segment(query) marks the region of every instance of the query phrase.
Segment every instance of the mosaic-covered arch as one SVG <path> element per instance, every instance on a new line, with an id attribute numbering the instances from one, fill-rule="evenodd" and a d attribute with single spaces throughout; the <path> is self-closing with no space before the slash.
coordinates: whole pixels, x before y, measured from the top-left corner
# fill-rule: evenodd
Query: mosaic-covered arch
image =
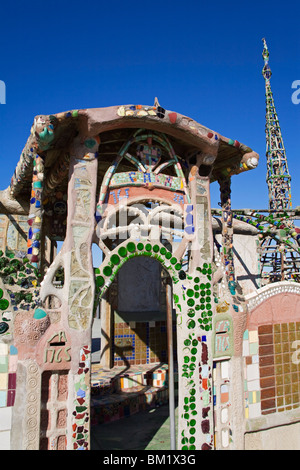
<path id="1" fill-rule="evenodd" d="M 213 294 L 213 246 L 209 184 L 219 176 L 237 174 L 257 166 L 257 154 L 236 140 L 225 138 L 185 116 L 166 110 L 159 106 L 147 107 L 138 105 L 82 110 L 37 117 L 8 189 L 0 194 L 5 213 L 26 216 L 28 223 L 28 261 L 39 274 L 34 283 L 36 304 L 28 310 L 18 309 L 13 319 L 14 336 L 10 341 L 17 349 L 18 383 L 11 430 L 13 447 L 17 449 L 89 449 L 91 333 L 95 292 L 100 298 L 118 270 L 130 257 L 149 256 L 158 260 L 171 275 L 173 283 L 173 299 L 177 315 L 177 344 L 179 355 L 179 412 L 178 449 L 189 450 L 214 448 L 212 368 L 212 320 L 215 310 Z M 106 216 L 105 204 L 112 203 L 115 209 L 123 196 L 130 205 L 133 201 L 151 200 L 180 207 L 184 234 L 182 241 L 172 252 L 153 238 L 130 237 L 115 246 L 103 244 L 104 261 L 95 274 L 92 262 L 92 244 L 101 239 L 95 229 Z M 62 248 L 55 258 L 44 259 L 45 230 L 49 235 L 53 247 L 55 240 L 64 240 Z M 57 268 L 64 269 L 64 284 L 58 287 L 52 281 Z M 54 310 L 44 303 L 50 295 L 59 297 L 60 303 Z M 157 161 L 159 145 L 167 155 L 164 161 Z M 183 257 L 189 249 L 188 265 L 183 268 Z M 140 154 L 136 155 L 131 151 L 132 143 Z M 51 211 L 60 200 L 58 213 Z"/>
<path id="2" fill-rule="evenodd" d="M 194 172 L 190 177 L 190 187 L 188 187 L 180 164 L 171 145 L 166 136 L 141 129 L 134 132 L 129 141 L 121 148 L 113 164 L 107 171 L 103 179 L 95 218 L 100 225 L 97 232 L 99 246 L 103 249 L 105 257 L 101 265 L 96 271 L 95 280 L 98 299 L 103 296 L 113 281 L 120 268 L 130 259 L 141 256 L 156 259 L 168 272 L 172 281 L 174 306 L 176 311 L 179 378 L 179 405 L 182 415 L 179 426 L 178 445 L 183 449 L 213 448 L 212 372 L 210 346 L 212 331 L 213 302 L 212 287 L 212 268 L 211 261 L 212 249 L 208 241 L 210 232 L 209 213 L 209 180 L 198 176 L 194 162 Z M 177 212 L 181 223 L 180 243 L 178 247 L 173 246 L 171 251 L 159 240 L 165 228 L 162 224 L 154 238 L 149 231 L 146 236 L 137 235 L 130 237 L 113 247 L 113 243 L 105 244 L 101 237 L 108 235 L 114 240 L 113 233 L 119 231 L 120 227 L 108 229 L 106 223 L 110 215 L 119 212 L 125 202 L 125 207 L 131 208 L 136 203 L 146 203 L 154 200 L 160 207 L 164 206 Z M 124 157 L 137 166 L 138 171 L 129 173 L 116 173 L 118 165 Z M 118 202 L 110 193 L 117 188 L 127 188 L 127 197 Z M 168 160 L 159 166 L 157 142 L 167 150 Z M 133 142 L 144 144 L 143 148 L 137 147 L 141 162 L 127 152 Z M 176 176 L 165 175 L 160 171 L 173 166 Z M 143 224 L 148 229 L 151 225 L 151 218 Z M 203 247 L 204 237 L 208 237 L 205 248 Z M 196 431 L 202 427 L 205 431 L 201 434 Z M 189 251 L 187 260 L 183 260 L 187 250 Z M 125 224 L 125 231 L 131 226 Z M 203 397 L 199 398 L 203 387 Z M 130 195 L 131 188 L 136 190 Z M 203 254 L 199 252 L 200 244 Z M 195 196 L 199 190 L 199 197 Z"/>
<path id="3" fill-rule="evenodd" d="M 178 357 L 179 383 L 179 408 L 183 414 L 179 424 L 178 446 L 184 450 L 194 450 L 198 448 L 213 448 L 212 401 L 211 378 L 212 372 L 209 349 L 214 305 L 212 290 L 212 269 L 210 263 L 204 263 L 201 267 L 198 267 L 193 275 L 183 270 L 181 260 L 176 258 L 162 243 L 139 242 L 129 239 L 116 247 L 96 271 L 95 281 L 98 289 L 98 297 L 101 298 L 109 287 L 120 268 L 129 260 L 135 257 L 142 256 L 150 257 L 157 260 L 169 272 L 173 286 L 173 297 L 177 321 L 177 344 L 178 350 L 183 352 Z M 197 433 L 197 427 L 205 429 L 205 434 Z M 200 390 L 203 392 L 202 399 L 199 398 Z M 203 405 L 205 409 L 204 414 L 202 410 Z"/>
<path id="4" fill-rule="evenodd" d="M 153 243 L 147 242 L 138 242 L 135 240 L 128 239 L 112 251 L 109 257 L 106 258 L 99 268 L 95 269 L 95 282 L 98 289 L 97 296 L 100 300 L 113 281 L 119 270 L 123 265 L 128 260 L 138 256 L 143 256 L 155 259 L 161 263 L 161 264 L 169 273 L 173 283 L 178 283 L 180 279 L 185 279 L 186 275 L 182 268 L 181 260 L 179 260 L 162 244 L 158 242 Z"/>

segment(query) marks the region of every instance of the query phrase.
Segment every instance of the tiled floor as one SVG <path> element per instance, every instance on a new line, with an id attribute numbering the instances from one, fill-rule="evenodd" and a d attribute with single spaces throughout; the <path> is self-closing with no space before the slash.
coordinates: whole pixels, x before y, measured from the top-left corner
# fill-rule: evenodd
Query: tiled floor
<path id="1" fill-rule="evenodd" d="M 91 404 L 92 410 L 91 444 L 92 449 L 99 450 L 170 450 L 169 408 L 168 403 L 167 364 L 132 365 L 129 369 L 123 366 L 115 367 L 110 370 L 105 370 L 98 364 L 93 364 L 91 377 L 92 391 L 92 399 Z"/>

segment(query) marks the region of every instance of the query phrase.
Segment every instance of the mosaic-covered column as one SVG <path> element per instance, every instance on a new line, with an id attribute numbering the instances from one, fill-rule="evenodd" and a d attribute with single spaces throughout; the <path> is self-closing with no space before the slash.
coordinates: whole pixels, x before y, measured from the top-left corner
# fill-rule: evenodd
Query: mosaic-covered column
<path id="1" fill-rule="evenodd" d="M 243 438 L 244 432 L 244 413 L 242 397 L 243 392 L 242 387 L 243 368 L 242 353 L 242 341 L 247 313 L 246 303 L 242 295 L 238 292 L 235 275 L 233 245 L 233 230 L 231 200 L 231 177 L 226 177 L 219 178 L 222 213 L 222 247 L 221 258 L 225 271 L 224 278 L 225 284 L 220 296 L 214 319 L 214 358 L 215 392 L 214 396 L 216 413 L 217 418 L 215 423 L 216 439 L 216 449 L 221 450 L 242 450 L 244 446 Z"/>
<path id="2" fill-rule="evenodd" d="M 41 232 L 43 213 L 42 199 L 43 195 L 44 179 L 44 158 L 37 154 L 33 154 L 33 168 L 32 185 L 28 223 L 29 227 L 28 234 L 28 254 L 30 262 L 35 268 L 39 269 L 41 265 Z"/>
<path id="3" fill-rule="evenodd" d="M 97 154 L 99 143 L 98 136 L 84 140 L 75 142 L 70 161 L 70 166 L 68 194 L 68 213 L 66 238 L 63 249 L 65 260 L 65 279 L 68 303 L 66 315 L 70 336 L 72 340 L 72 361 L 70 381 L 73 385 L 69 403 L 69 414 L 68 449 L 89 449 L 89 419 L 90 397 L 91 330 L 94 301 L 94 276 L 91 247 L 95 224 L 94 218 L 96 201 L 97 173 L 98 164 L 97 159 Z"/>
<path id="4" fill-rule="evenodd" d="M 178 450 L 210 450 L 214 448 L 212 362 L 212 349 L 211 345 L 213 312 L 212 279 L 212 229 L 210 203 L 209 177 L 200 177 L 196 164 L 190 172 L 189 185 L 191 197 L 191 204 L 188 208 L 185 226 L 191 235 L 191 256 L 188 273 L 182 281 L 174 286 L 175 302 L 177 310 L 178 359 L 179 402 Z"/>
<path id="5" fill-rule="evenodd" d="M 71 158 L 70 165 L 70 176 L 68 196 L 68 209 L 67 230 L 65 244 L 65 250 L 70 250 L 69 281 L 69 307 L 68 322 L 70 327 L 77 330 L 85 330 L 91 325 L 91 309 L 94 299 L 93 272 L 91 246 L 95 225 L 95 215 L 97 175 L 97 152 L 99 144 L 99 139 L 92 138 L 86 140 L 75 148 L 74 154 Z"/>
<path id="6" fill-rule="evenodd" d="M 233 255 L 233 227 L 232 222 L 231 199 L 231 178 L 229 177 L 219 178 L 222 213 L 222 260 L 224 265 L 227 278 L 230 287 L 234 290 L 235 280 L 234 266 Z"/>
<path id="7" fill-rule="evenodd" d="M 112 309 L 111 305 L 109 301 L 109 290 L 103 296 L 100 302 L 101 314 L 101 349 L 100 362 L 103 367 L 108 369 L 112 368 L 113 364 L 112 341 Z"/>
<path id="8" fill-rule="evenodd" d="M 94 300 L 94 274 L 91 249 L 92 239 L 95 227 L 95 213 L 97 178 L 97 153 L 100 139 L 96 137 L 83 140 L 79 138 L 75 139 L 70 158 L 68 194 L 68 212 L 66 238 L 60 251 L 46 273 L 41 285 L 40 296 L 41 308 L 25 313 L 21 312 L 18 318 L 20 322 L 27 326 L 24 338 L 21 334 L 25 327 L 15 329 L 18 334 L 19 361 L 20 379 L 24 376 L 25 391 L 19 386 L 16 402 L 20 409 L 26 400 L 30 403 L 30 396 L 34 401 L 35 407 L 29 406 L 22 424 L 18 422 L 20 413 L 16 413 L 15 426 L 22 425 L 22 442 L 16 442 L 16 448 L 41 449 L 89 449 L 91 329 Z M 60 305 L 53 310 L 42 307 L 50 296 L 58 297 Z M 53 282 L 58 269 L 64 273 L 64 283 L 58 289 Z M 31 329 L 36 332 L 31 336 Z M 40 222 L 34 218 L 33 223 Z M 34 413 L 34 419 L 29 414 Z"/>

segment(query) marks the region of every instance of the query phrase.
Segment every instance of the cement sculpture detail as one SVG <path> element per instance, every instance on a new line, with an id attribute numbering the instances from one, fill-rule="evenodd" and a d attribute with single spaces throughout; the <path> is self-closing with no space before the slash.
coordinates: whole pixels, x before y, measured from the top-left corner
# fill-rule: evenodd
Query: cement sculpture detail
<path id="1" fill-rule="evenodd" d="M 174 439 L 174 422 L 171 418 L 171 446 L 180 450 L 238 449 L 268 447 L 261 431 L 300 421 L 300 384 L 298 360 L 300 290 L 297 271 L 285 270 L 285 277 L 264 279 L 261 274 L 259 248 L 262 237 L 280 238 L 280 245 L 290 247 L 290 237 L 298 254 L 298 231 L 289 221 L 293 212 L 289 195 L 287 204 L 263 215 L 258 211 L 234 211 L 231 206 L 231 176 L 257 168 L 259 157 L 252 149 L 236 140 L 227 138 L 176 112 L 164 109 L 155 99 L 155 106 L 127 105 L 74 111 L 36 118 L 9 187 L 1 193 L 0 246 L 0 349 L 2 371 L 0 417 L 11 416 L 2 429 L 2 441 L 11 449 L 90 450 L 92 427 L 154 405 L 156 399 L 169 401 L 171 416 L 174 412 L 174 375 L 178 382 L 178 432 Z M 93 362 L 92 330 L 99 308 L 102 329 L 100 362 Z M 138 403 L 120 402 L 116 410 L 107 400 L 108 394 L 132 389 L 139 396 Z M 210 183 L 220 185 L 220 209 L 211 209 Z M 93 246 L 98 246 L 102 253 L 102 264 L 94 267 Z M 264 42 L 264 76 L 269 85 L 267 46 Z M 270 175 L 272 199 L 278 200 L 274 193 L 274 175 Z M 106 408 L 101 405 L 101 396 L 106 399 Z"/>

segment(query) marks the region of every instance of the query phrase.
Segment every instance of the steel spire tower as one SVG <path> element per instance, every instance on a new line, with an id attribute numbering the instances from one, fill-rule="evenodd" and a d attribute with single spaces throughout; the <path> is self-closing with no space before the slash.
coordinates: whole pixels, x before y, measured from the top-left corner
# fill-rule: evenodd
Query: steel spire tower
<path id="1" fill-rule="evenodd" d="M 294 211 L 292 210 L 291 191 L 291 177 L 289 173 L 286 155 L 281 132 L 270 83 L 270 79 L 272 74 L 269 64 L 269 53 L 265 38 L 263 41 L 264 46 L 262 55 L 264 60 L 264 66 L 262 72 L 265 82 L 266 110 L 266 123 L 265 130 L 266 134 L 267 182 L 269 194 L 269 215 L 265 218 L 266 228 L 264 233 L 261 237 L 259 250 L 260 254 L 261 274 L 261 278 L 263 282 L 274 282 L 282 280 L 293 279 L 299 282 L 300 278 L 299 239 L 298 237 L 299 231 L 294 225 Z"/>
<path id="2" fill-rule="evenodd" d="M 257 286 L 262 287 L 266 284 L 288 280 L 300 283 L 300 227 L 295 225 L 295 221 L 300 219 L 300 206 L 292 209 L 291 192 L 291 177 L 288 170 L 287 159 L 270 83 L 272 73 L 269 64 L 269 53 L 265 39 L 263 39 L 263 52 L 264 66 L 262 72 L 265 82 L 266 106 L 266 123 L 265 127 L 266 139 L 267 174 L 266 178 L 269 196 L 269 209 L 241 209 L 232 211 L 234 218 L 254 226 L 258 231 L 258 241 L 257 250 L 260 273 L 257 277 Z"/>
<path id="3" fill-rule="evenodd" d="M 266 110 L 266 146 L 267 168 L 267 181 L 269 193 L 269 209 L 276 212 L 279 211 L 292 210 L 291 193 L 291 179 L 288 168 L 287 159 L 278 118 L 271 89 L 270 80 L 272 73 L 269 64 L 269 53 L 265 39 L 263 39 L 264 48 L 262 54 L 264 61 L 264 66 L 262 72 L 265 82 Z"/>

